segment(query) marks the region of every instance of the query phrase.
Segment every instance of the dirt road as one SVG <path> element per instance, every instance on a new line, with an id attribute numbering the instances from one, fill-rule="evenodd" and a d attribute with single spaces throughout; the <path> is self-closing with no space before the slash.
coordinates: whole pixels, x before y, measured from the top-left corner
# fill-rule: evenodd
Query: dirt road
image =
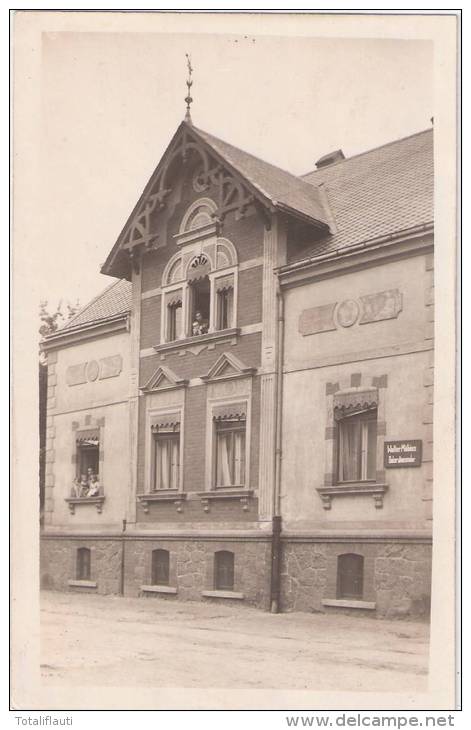
<path id="1" fill-rule="evenodd" d="M 268 688 L 361 691 L 419 692 L 426 690 L 428 653 L 428 627 L 425 623 L 395 622 L 352 616 L 295 613 L 274 615 L 243 606 L 177 602 L 154 597 L 137 599 L 119 597 L 43 592 L 41 604 L 41 668 L 43 680 L 48 686 L 67 685 L 165 687 L 253 689 Z"/>

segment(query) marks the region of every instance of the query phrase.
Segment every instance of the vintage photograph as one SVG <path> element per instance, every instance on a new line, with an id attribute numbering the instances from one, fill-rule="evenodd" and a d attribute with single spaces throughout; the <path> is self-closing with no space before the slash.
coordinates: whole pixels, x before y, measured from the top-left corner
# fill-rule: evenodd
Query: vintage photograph
<path id="1" fill-rule="evenodd" d="M 367 16 L 350 19 L 313 16 L 298 36 L 289 16 L 272 28 L 267 18 L 249 24 L 240 16 L 224 30 L 184 13 L 172 27 L 161 14 L 84 14 L 51 12 L 38 36 L 36 141 L 38 214 L 35 218 L 35 279 L 30 296 L 35 315 L 39 434 L 39 483 L 30 485 L 37 514 L 40 688 L 61 710 L 106 708 L 106 690 L 115 691 L 114 709 L 153 708 L 131 689 L 217 691 L 204 709 L 244 707 L 233 692 L 274 690 L 331 693 L 331 705 L 394 707 L 396 694 L 410 704 L 430 692 L 430 617 L 440 576 L 435 574 L 434 487 L 436 373 L 435 320 L 436 125 L 443 127 L 434 74 L 438 45 L 413 17 L 402 38 L 393 23 L 376 34 Z M 455 231 L 442 229 L 438 257 L 455 257 Z M 18 13 L 15 31 L 19 51 L 27 32 L 32 13 Z M 284 700 L 260 696 L 260 708 L 282 709 Z M 445 487 L 451 504 L 455 487 L 452 469 Z M 183 709 L 188 700 L 174 698 L 164 706 Z M 457 18 L 442 18 L 443 30 L 452 29 Z"/>

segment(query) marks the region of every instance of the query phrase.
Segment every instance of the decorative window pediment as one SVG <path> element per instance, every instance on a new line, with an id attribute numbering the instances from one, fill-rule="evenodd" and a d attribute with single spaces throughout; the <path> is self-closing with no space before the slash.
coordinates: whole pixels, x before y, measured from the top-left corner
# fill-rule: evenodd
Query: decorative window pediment
<path id="1" fill-rule="evenodd" d="M 140 389 L 144 392 L 150 392 L 158 390 L 162 390 L 175 388 L 184 387 L 188 384 L 188 380 L 181 378 L 173 372 L 170 368 L 163 366 L 159 366 L 146 385 Z"/>
<path id="2" fill-rule="evenodd" d="M 351 388 L 335 393 L 334 398 L 334 415 L 336 420 L 342 419 L 350 415 L 358 414 L 365 411 L 377 408 L 378 404 L 378 392 L 376 388 Z"/>
<path id="3" fill-rule="evenodd" d="M 201 376 L 205 382 L 209 382 L 213 380 L 221 379 L 242 377 L 252 375 L 255 369 L 244 364 L 244 363 L 231 353 L 223 353 L 213 365 L 205 376 Z"/>

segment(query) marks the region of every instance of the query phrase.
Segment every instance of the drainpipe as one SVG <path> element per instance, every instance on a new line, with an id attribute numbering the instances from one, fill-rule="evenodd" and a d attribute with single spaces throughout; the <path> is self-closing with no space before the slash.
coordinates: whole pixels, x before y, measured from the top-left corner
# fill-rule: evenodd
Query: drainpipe
<path id="1" fill-rule="evenodd" d="M 275 366 L 276 370 L 276 398 L 275 409 L 276 413 L 275 436 L 275 478 L 273 498 L 272 552 L 271 557 L 271 613 L 278 613 L 280 609 L 280 586 L 281 564 L 281 505 L 280 501 L 281 481 L 282 437 L 282 412 L 283 378 L 284 336 L 284 301 L 278 278 L 277 279 L 277 342 Z"/>
<path id="2" fill-rule="evenodd" d="M 122 521 L 122 542 L 121 562 L 120 583 L 120 594 L 124 596 L 124 583 L 125 561 L 125 535 L 127 522 L 125 518 Z"/>

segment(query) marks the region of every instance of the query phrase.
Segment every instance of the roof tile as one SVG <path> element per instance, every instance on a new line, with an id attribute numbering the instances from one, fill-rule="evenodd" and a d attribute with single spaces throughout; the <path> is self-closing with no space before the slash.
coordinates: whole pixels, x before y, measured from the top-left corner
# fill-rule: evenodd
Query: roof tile
<path id="1" fill-rule="evenodd" d="M 316 186 L 324 185 L 331 210 L 338 230 L 332 235 L 296 251 L 290 260 L 299 260 L 325 253 L 386 235 L 433 222 L 433 193 L 434 189 L 433 168 L 433 130 L 430 129 L 352 157 L 304 175 L 302 179 Z"/>
<path id="2" fill-rule="evenodd" d="M 121 314 L 126 314 L 131 308 L 132 284 L 124 279 L 115 281 L 96 297 L 87 304 L 62 327 L 59 331 L 65 331 L 74 328 L 117 316 Z"/>

